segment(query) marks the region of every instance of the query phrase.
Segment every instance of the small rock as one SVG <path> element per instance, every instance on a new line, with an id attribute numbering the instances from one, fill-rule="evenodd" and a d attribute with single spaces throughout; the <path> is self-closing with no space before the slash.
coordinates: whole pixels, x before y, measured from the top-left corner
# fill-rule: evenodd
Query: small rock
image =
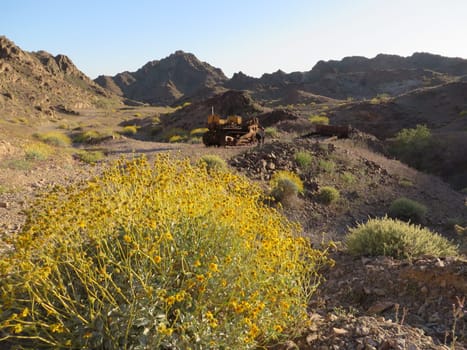
<path id="1" fill-rule="evenodd" d="M 395 304 L 392 302 L 385 301 L 381 302 L 377 302 L 371 306 L 370 307 L 367 311 L 368 314 L 375 314 L 383 312 L 388 309 L 392 307 Z"/>
<path id="2" fill-rule="evenodd" d="M 288 350 L 298 350 L 299 348 L 296 343 L 290 340 L 289 340 L 285 342 L 285 349 Z"/>
<path id="3" fill-rule="evenodd" d="M 427 294 L 428 292 L 428 288 L 425 286 L 424 285 L 421 289 L 421 293 L 423 294 Z"/>
<path id="4" fill-rule="evenodd" d="M 373 293 L 377 295 L 378 296 L 385 296 L 386 294 L 386 292 L 382 289 L 378 288 L 374 288 L 376 289 L 373 289 Z"/>
<path id="5" fill-rule="evenodd" d="M 306 338 L 306 341 L 308 345 L 311 345 L 314 341 L 318 339 L 318 334 L 316 333 L 311 333 L 313 334 L 308 334 Z"/>
<path id="6" fill-rule="evenodd" d="M 0 202 L 0 208 L 9 208 L 10 204 L 7 202 Z"/>
<path id="7" fill-rule="evenodd" d="M 343 335 L 348 334 L 348 330 L 340 328 L 337 328 L 333 327 L 333 330 L 334 334 L 339 335 Z"/>
<path id="8" fill-rule="evenodd" d="M 269 162 L 267 165 L 267 168 L 270 170 L 274 170 L 276 167 L 274 163 L 273 162 Z"/>

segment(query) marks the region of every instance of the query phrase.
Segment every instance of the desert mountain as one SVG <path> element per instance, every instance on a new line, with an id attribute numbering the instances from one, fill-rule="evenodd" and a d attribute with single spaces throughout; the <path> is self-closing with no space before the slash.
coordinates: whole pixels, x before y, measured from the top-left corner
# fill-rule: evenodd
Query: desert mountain
<path id="1" fill-rule="evenodd" d="M 319 61 L 309 72 L 295 72 L 287 74 L 280 70 L 271 74 L 265 74 L 259 78 L 252 78 L 240 72 L 236 74 L 224 85 L 229 88 L 242 89 L 251 91 L 253 97 L 266 100 L 274 100 L 276 95 L 285 87 L 293 87 L 298 91 L 311 93 L 337 99 L 355 98 L 360 99 L 371 98 L 379 94 L 388 94 L 393 96 L 405 93 L 417 88 L 434 86 L 451 81 L 453 79 L 467 74 L 467 60 L 459 58 L 451 58 L 425 53 L 415 53 L 410 57 L 381 54 L 371 59 L 363 57 L 347 57 L 341 60 Z"/>
<path id="2" fill-rule="evenodd" d="M 199 60 L 192 54 L 181 51 L 180 50 L 161 60 L 156 60 L 149 62 L 135 72 L 126 72 L 120 73 L 113 77 L 105 76 L 99 76 L 95 81 L 102 86 L 118 94 L 127 98 L 147 103 L 159 105 L 170 105 L 183 98 L 189 96 L 194 95 L 199 91 L 203 91 L 209 92 L 209 89 L 221 84 L 228 79 L 221 70 Z"/>
<path id="3" fill-rule="evenodd" d="M 227 79 L 221 70 L 197 59 L 193 54 L 178 51 L 163 59 L 149 62 L 135 72 L 124 72 L 113 76 L 99 76 L 95 81 L 104 88 L 129 99 L 156 105 L 168 105 L 179 104 L 191 99 L 199 101 L 229 89 L 248 91 L 254 99 L 273 106 L 300 103 L 320 103 L 323 98 L 342 99 L 367 99 L 382 94 L 394 96 L 406 93 L 415 89 L 440 85 L 457 79 L 467 74 L 467 60 L 459 58 L 452 58 L 426 53 L 415 53 L 409 57 L 381 54 L 373 58 L 354 56 L 345 58 L 341 60 L 319 61 L 310 71 L 286 73 L 281 70 L 271 73 L 265 73 L 259 78 L 251 77 L 241 72 L 235 73 L 231 79 Z"/>
<path id="4" fill-rule="evenodd" d="M 44 51 L 34 52 L 25 52 L 4 36 L 0 36 L 0 108 L 3 113 L 2 117 L 51 116 L 57 111 L 66 112 L 72 112 L 81 108 L 96 107 L 108 104 L 116 97 L 95 83 L 79 70 L 67 56 L 63 55 L 54 56 Z"/>

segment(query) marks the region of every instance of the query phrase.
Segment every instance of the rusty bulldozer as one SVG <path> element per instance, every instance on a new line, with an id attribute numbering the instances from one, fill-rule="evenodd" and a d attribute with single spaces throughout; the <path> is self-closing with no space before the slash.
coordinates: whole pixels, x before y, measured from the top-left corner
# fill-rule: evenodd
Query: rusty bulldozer
<path id="1" fill-rule="evenodd" d="M 264 136 L 264 132 L 259 123 L 258 118 L 253 118 L 246 121 L 242 121 L 242 117 L 236 115 L 227 117 L 226 119 L 222 119 L 219 115 L 212 113 L 208 118 L 207 124 L 208 130 L 203 136 L 203 143 L 207 146 L 239 146 L 252 144 L 257 142 L 262 143 Z"/>

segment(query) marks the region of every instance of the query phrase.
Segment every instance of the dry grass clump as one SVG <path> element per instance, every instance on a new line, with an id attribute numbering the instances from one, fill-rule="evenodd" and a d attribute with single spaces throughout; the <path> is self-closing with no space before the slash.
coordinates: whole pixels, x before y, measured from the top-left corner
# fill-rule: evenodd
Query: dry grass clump
<path id="1" fill-rule="evenodd" d="M 33 135 L 35 137 L 41 141 L 50 145 L 56 146 L 59 147 L 67 147 L 71 145 L 71 140 L 68 136 L 64 134 L 59 132 L 51 131 L 52 132 L 42 133 L 37 133 Z"/>
<path id="2" fill-rule="evenodd" d="M 328 117 L 325 115 L 312 115 L 307 119 L 313 124 L 321 124 L 328 125 L 329 123 L 329 117 Z"/>
<path id="3" fill-rule="evenodd" d="M 128 136 L 136 135 L 138 131 L 138 130 L 137 126 L 133 125 L 128 125 L 124 127 L 123 128 L 120 132 L 120 134 Z"/>
<path id="4" fill-rule="evenodd" d="M 330 186 L 324 186 L 319 190 L 318 195 L 318 200 L 324 204 L 329 205 L 332 203 L 336 202 L 340 197 L 340 195 L 339 191 L 335 188 Z"/>
<path id="5" fill-rule="evenodd" d="M 261 190 L 243 178 L 228 172 L 208 172 L 205 166 L 191 165 L 188 160 L 175 160 L 166 155 L 158 155 L 151 166 L 144 158 L 118 162 L 99 177 L 85 183 L 67 188 L 58 188 L 42 196 L 32 208 L 23 231 L 10 242 L 15 248 L 0 260 L 0 341 L 8 341 L 12 346 L 57 348 L 156 349 L 216 348 L 253 349 L 300 329 L 307 318 L 306 305 L 319 280 L 318 267 L 327 261 L 325 252 L 314 250 L 306 239 L 297 237 L 300 228 L 266 205 Z"/>
<path id="6" fill-rule="evenodd" d="M 386 218 L 372 219 L 351 229 L 346 237 L 346 244 L 349 252 L 356 255 L 375 256 L 389 256 L 400 259 L 414 258 L 426 255 L 437 257 L 454 256 L 458 254 L 456 246 L 440 235 L 420 226 L 385 217 Z"/>
<path id="7" fill-rule="evenodd" d="M 24 150 L 25 152 L 25 156 L 27 160 L 44 160 L 48 159 L 53 152 L 53 148 L 50 146 L 44 143 L 33 143 L 26 145 Z"/>
<path id="8" fill-rule="evenodd" d="M 200 137 L 210 129 L 207 128 L 196 128 L 190 131 L 190 137 Z"/>
<path id="9" fill-rule="evenodd" d="M 101 142 L 105 140 L 113 137 L 113 136 L 112 132 L 100 132 L 96 130 L 90 130 L 82 132 L 73 135 L 73 141 L 77 143 L 94 144 Z"/>
<path id="10" fill-rule="evenodd" d="M 224 159 L 216 155 L 205 155 L 200 158 L 200 162 L 205 164 L 207 168 L 208 171 L 211 171 L 213 169 L 217 170 L 226 171 L 228 168 L 227 164 Z"/>
<path id="11" fill-rule="evenodd" d="M 289 171 L 283 170 L 275 173 L 272 177 L 270 183 L 271 195 L 274 199 L 283 204 L 292 204 L 299 194 L 302 194 L 304 190 L 304 186 L 303 183 L 298 175 Z"/>
<path id="12" fill-rule="evenodd" d="M 97 163 L 99 161 L 105 158 L 105 154 L 101 151 L 98 150 L 94 151 L 81 150 L 76 153 L 76 157 L 80 160 L 86 163 L 91 164 Z"/>
<path id="13" fill-rule="evenodd" d="M 308 169 L 311 165 L 312 164 L 313 156 L 310 152 L 306 151 L 297 151 L 294 155 L 294 157 L 295 161 L 300 168 L 304 169 Z"/>

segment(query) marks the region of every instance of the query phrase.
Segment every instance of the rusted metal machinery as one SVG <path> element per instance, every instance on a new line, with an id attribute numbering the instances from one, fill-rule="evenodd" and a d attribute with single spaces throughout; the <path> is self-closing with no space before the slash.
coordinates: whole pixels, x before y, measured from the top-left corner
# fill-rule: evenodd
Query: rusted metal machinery
<path id="1" fill-rule="evenodd" d="M 259 124 L 258 118 L 253 118 L 243 122 L 241 116 L 230 116 L 223 120 L 219 115 L 213 113 L 208 116 L 208 120 L 207 124 L 208 130 L 203 136 L 203 143 L 207 146 L 238 146 L 252 144 L 257 142 L 261 142 L 264 137 L 264 134 Z"/>

